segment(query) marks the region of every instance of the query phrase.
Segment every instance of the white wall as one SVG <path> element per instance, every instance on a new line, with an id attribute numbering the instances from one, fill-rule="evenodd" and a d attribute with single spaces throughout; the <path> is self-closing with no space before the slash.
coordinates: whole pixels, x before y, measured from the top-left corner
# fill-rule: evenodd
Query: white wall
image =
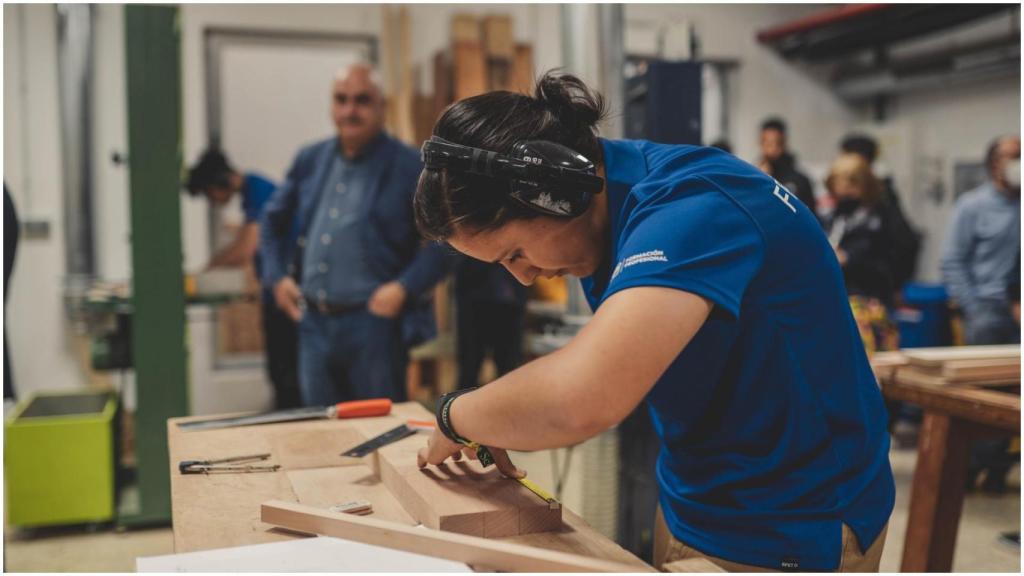
<path id="1" fill-rule="evenodd" d="M 1005 134 L 1020 134 L 1021 118 L 1020 75 L 1014 77 L 967 85 L 956 85 L 906 94 L 894 99 L 889 116 L 884 123 L 868 123 L 863 125 L 869 130 L 892 134 L 889 142 L 882 138 L 881 159 L 892 166 L 893 175 L 909 218 L 925 235 L 918 270 L 918 279 L 930 282 L 940 282 L 939 263 L 941 246 L 951 213 L 954 191 L 953 179 L 954 167 L 959 161 L 981 161 L 988 145 L 994 137 Z M 936 167 L 944 192 L 941 203 L 932 202 L 925 190 L 929 185 L 928 165 Z"/>
<path id="2" fill-rule="evenodd" d="M 57 19 L 53 5 L 4 5 L 4 176 L 20 219 L 49 222 L 50 235 L 41 239 L 21 238 L 4 309 L 5 323 L 16 391 L 21 397 L 34 390 L 72 388 L 84 384 L 84 377 L 76 363 L 71 329 L 64 317 L 63 282 L 65 266 L 63 223 L 62 177 L 56 58 Z"/>
<path id="3" fill-rule="evenodd" d="M 830 90 L 756 41 L 756 32 L 821 10 L 821 5 L 630 5 L 625 8 L 627 51 L 642 51 L 648 44 L 646 37 L 652 29 L 663 23 L 674 22 L 683 27 L 692 24 L 700 46 L 700 57 L 710 59 L 729 59 L 738 61 L 739 66 L 730 76 L 730 131 L 726 136 L 737 156 L 753 163 L 758 157 L 759 124 L 768 116 L 779 115 L 788 122 L 790 146 L 803 165 L 825 163 L 832 159 L 832 149 L 821 142 L 837 142 L 847 126 L 855 120 L 855 113 L 834 96 Z"/>

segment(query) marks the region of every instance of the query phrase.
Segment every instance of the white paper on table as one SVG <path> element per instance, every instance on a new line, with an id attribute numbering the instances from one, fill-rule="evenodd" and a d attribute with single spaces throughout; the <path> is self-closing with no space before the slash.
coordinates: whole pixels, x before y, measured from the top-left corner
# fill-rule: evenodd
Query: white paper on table
<path id="1" fill-rule="evenodd" d="M 468 565 L 458 562 L 331 537 L 313 537 L 286 541 L 169 555 L 137 558 L 136 572 L 472 572 Z"/>

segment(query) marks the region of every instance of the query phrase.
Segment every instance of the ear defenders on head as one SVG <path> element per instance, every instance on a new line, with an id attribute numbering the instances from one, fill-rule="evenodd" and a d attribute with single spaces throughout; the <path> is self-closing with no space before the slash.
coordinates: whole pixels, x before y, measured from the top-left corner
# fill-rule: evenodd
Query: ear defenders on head
<path id="1" fill-rule="evenodd" d="M 603 190 L 604 180 L 596 174 L 596 168 L 591 161 L 566 146 L 548 141 L 538 140 L 517 142 L 509 155 L 453 143 L 434 135 L 424 143 L 421 151 L 426 170 L 435 171 L 446 169 L 456 172 L 469 173 L 509 181 L 509 196 L 534 211 L 550 216 L 575 217 L 584 213 L 589 206 L 593 196 Z"/>

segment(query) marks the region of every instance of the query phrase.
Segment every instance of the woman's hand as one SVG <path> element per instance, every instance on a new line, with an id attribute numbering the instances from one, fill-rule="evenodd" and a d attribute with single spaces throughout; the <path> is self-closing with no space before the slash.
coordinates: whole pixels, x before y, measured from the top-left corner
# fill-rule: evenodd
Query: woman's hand
<path id="1" fill-rule="evenodd" d="M 432 433 L 427 446 L 419 451 L 417 458 L 417 463 L 420 468 L 425 468 L 428 464 L 437 465 L 441 464 L 450 457 L 454 460 L 460 460 L 464 454 L 470 459 L 477 459 L 476 450 L 451 441 L 436 428 Z M 516 479 L 526 477 L 526 471 L 518 469 L 511 461 L 505 449 L 488 448 L 498 469 L 504 476 Z"/>

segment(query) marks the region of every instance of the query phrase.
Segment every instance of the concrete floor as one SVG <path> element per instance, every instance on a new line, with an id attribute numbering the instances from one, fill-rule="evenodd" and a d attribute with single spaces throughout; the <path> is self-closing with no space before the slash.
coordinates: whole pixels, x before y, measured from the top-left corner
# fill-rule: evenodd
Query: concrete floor
<path id="1" fill-rule="evenodd" d="M 21 533 L 8 527 L 4 534 L 4 571 L 23 572 L 95 572 L 134 572 L 136 557 L 171 553 L 173 545 L 170 528 L 126 532 L 104 531 L 92 533 L 78 529 L 63 529 L 34 535 Z M 1000 532 L 1019 529 L 1021 516 L 1020 475 L 1018 466 L 1011 475 L 1011 494 L 996 497 L 983 494 L 970 494 L 966 500 L 961 523 L 954 564 L 955 572 L 1021 572 L 1020 550 L 998 542 Z M 894 450 L 891 455 L 897 486 L 896 508 L 892 517 L 881 565 L 882 571 L 898 571 L 907 519 L 910 487 L 916 455 L 914 450 Z M 530 457 L 530 475 L 538 481 L 551 477 L 551 471 L 543 469 L 548 458 Z"/>

